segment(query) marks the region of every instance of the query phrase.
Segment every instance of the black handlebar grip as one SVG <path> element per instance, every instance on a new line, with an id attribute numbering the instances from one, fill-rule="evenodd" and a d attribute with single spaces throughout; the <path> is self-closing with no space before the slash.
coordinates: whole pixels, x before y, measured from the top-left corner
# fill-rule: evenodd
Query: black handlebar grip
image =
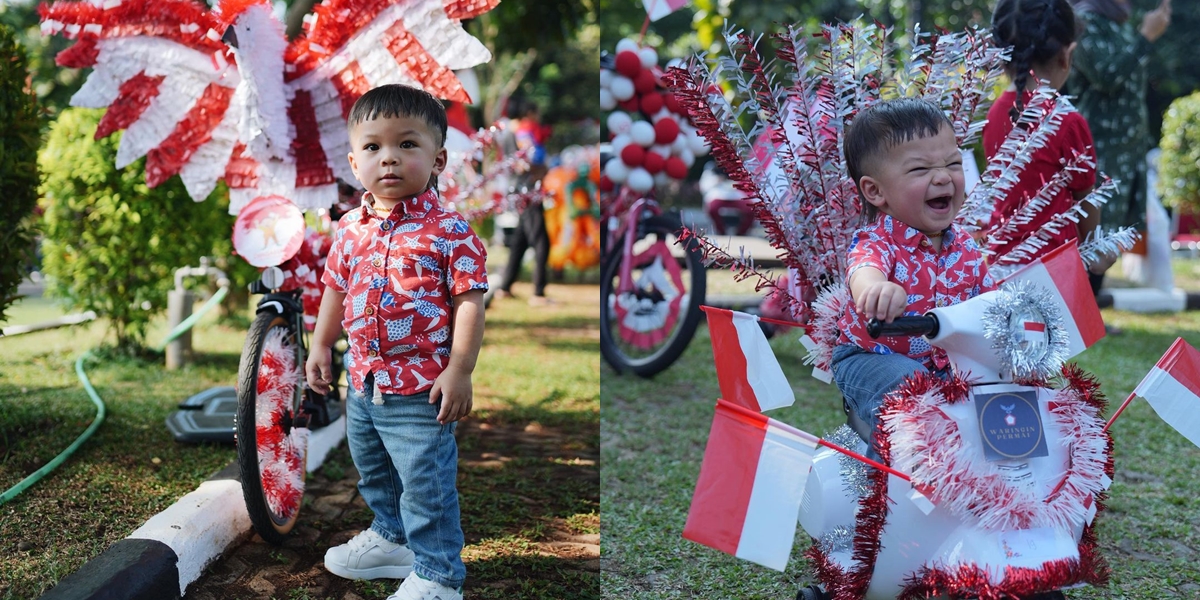
<path id="1" fill-rule="evenodd" d="M 867 331 L 872 339 L 881 337 L 922 335 L 931 338 L 937 335 L 939 328 L 939 324 L 936 317 L 932 315 L 922 316 L 903 316 L 895 318 L 891 323 L 885 323 L 875 319 L 870 319 L 867 324 Z"/>

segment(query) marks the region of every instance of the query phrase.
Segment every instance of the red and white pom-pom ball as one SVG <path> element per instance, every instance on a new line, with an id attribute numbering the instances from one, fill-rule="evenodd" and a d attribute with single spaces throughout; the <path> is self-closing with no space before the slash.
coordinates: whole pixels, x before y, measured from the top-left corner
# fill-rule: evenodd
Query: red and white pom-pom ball
<path id="1" fill-rule="evenodd" d="M 670 144 L 674 142 L 680 132 L 679 124 L 671 116 L 657 120 L 654 124 L 655 136 L 655 142 L 658 144 Z"/>
<path id="2" fill-rule="evenodd" d="M 632 79 L 636 79 L 644 68 L 638 53 L 633 51 L 622 51 L 617 54 L 615 64 L 616 71 L 622 75 Z"/>
<path id="3" fill-rule="evenodd" d="M 620 151 L 620 160 L 630 167 L 642 166 L 648 154 L 643 147 L 636 144 L 629 144 Z"/>

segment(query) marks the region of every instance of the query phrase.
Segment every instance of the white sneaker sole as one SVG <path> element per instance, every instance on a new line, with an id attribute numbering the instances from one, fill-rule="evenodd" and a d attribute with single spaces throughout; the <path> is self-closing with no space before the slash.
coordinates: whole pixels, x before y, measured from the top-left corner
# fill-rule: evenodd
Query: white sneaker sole
<path id="1" fill-rule="evenodd" d="M 407 578 L 413 570 L 413 566 L 400 566 L 388 565 L 362 569 L 355 569 L 325 562 L 324 567 L 330 572 L 340 577 L 353 580 L 398 579 Z"/>

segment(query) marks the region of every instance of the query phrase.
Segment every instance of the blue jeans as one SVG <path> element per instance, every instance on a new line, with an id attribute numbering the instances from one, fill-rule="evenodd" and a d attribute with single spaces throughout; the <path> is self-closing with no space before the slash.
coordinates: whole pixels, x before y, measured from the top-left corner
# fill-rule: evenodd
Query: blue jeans
<path id="1" fill-rule="evenodd" d="M 412 395 L 383 394 L 383 405 L 373 405 L 374 379 L 368 375 L 363 392 L 350 387 L 346 403 L 347 437 L 354 464 L 360 475 L 358 490 L 375 516 L 370 528 L 387 540 L 406 545 L 415 553 L 414 572 L 424 578 L 454 588 L 462 587 L 466 574 L 461 554 L 464 543 L 456 485 L 457 447 L 454 436 L 455 424 L 441 425 L 435 419 L 441 404 L 429 404 L 429 392 Z"/>
<path id="2" fill-rule="evenodd" d="M 874 434 L 884 396 L 895 389 L 911 374 L 929 372 L 923 364 L 903 354 L 880 354 L 871 352 L 852 344 L 844 344 L 834 348 L 831 364 L 834 380 L 851 410 L 870 426 L 872 439 L 865 440 L 869 446 L 868 458 L 879 459 L 874 447 Z"/>

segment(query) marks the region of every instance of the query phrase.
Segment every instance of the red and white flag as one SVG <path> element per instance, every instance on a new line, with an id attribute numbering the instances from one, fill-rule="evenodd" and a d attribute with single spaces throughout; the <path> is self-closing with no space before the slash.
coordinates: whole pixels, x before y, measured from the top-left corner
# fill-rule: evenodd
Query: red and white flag
<path id="1" fill-rule="evenodd" d="M 754 315 L 706 306 L 701 306 L 707 316 L 717 375 L 722 397 L 728 401 L 758 412 L 792 405 L 795 401 L 794 392 L 788 382 L 776 357 Z"/>
<path id="2" fill-rule="evenodd" d="M 683 533 L 684 538 L 779 571 L 784 571 L 791 553 L 806 481 L 819 438 L 757 413 L 719 399 L 695 491 Z"/>
<path id="3" fill-rule="evenodd" d="M 648 14 L 651 21 L 656 21 L 679 9 L 688 4 L 689 0 L 641 0 Z"/>
<path id="4" fill-rule="evenodd" d="M 1200 446 L 1200 352 L 1179 337 L 1135 389 L 1133 393 L 1147 400 L 1161 418 L 1195 445 Z"/>
<path id="5" fill-rule="evenodd" d="M 1009 276 L 1005 281 L 1030 281 L 1053 292 L 1052 298 L 1066 321 L 1065 327 L 1068 331 L 1069 341 L 1067 359 L 1074 357 L 1104 337 L 1105 333 L 1103 319 L 1090 286 L 1089 280 L 1075 241 L 1073 240 L 1049 253 L 1037 261 L 1023 267 Z"/>

